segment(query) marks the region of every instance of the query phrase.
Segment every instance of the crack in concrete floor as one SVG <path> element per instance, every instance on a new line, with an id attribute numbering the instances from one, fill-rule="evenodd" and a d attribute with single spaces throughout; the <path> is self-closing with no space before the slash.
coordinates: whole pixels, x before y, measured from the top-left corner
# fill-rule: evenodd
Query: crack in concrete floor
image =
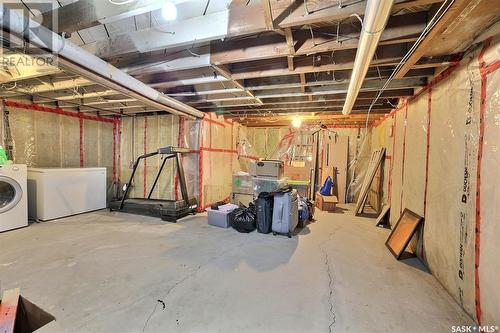
<path id="1" fill-rule="evenodd" d="M 328 252 L 323 246 L 332 240 L 336 230 L 330 233 L 328 238 L 324 241 L 318 245 L 319 248 L 323 254 L 324 258 L 324 263 L 326 268 L 326 272 L 328 277 L 328 281 L 329 293 L 328 297 L 329 311 L 331 319 L 328 329 L 329 333 L 331 333 L 336 322 L 336 315 L 334 310 L 333 299 L 333 288 L 334 280 L 333 275 L 330 264 L 329 256 Z"/>
<path id="2" fill-rule="evenodd" d="M 165 295 L 162 299 L 157 300 L 153 309 L 151 313 L 147 318 L 143 327 L 142 332 L 145 332 L 150 321 L 156 312 L 159 303 L 163 303 L 163 310 L 167 309 L 166 303 L 167 305 L 167 299 L 173 290 L 190 278 L 195 276 L 199 272 L 201 268 L 207 265 L 216 260 L 221 258 L 227 254 L 235 249 L 240 249 L 248 241 L 243 241 L 238 244 L 234 247 L 220 253 L 220 254 L 213 256 L 206 261 L 202 264 L 198 265 L 196 269 L 189 273 L 180 280 L 174 284 L 171 288 L 168 289 Z"/>

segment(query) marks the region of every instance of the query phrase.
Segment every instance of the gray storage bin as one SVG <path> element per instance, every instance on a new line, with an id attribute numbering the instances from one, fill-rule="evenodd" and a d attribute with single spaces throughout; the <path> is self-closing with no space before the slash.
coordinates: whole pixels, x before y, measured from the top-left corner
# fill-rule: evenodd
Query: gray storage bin
<path id="1" fill-rule="evenodd" d="M 224 228 L 230 228 L 229 214 L 239 206 L 232 204 L 228 204 L 217 207 L 220 209 L 216 210 L 209 208 L 206 209 L 208 216 L 208 224 L 211 225 Z"/>

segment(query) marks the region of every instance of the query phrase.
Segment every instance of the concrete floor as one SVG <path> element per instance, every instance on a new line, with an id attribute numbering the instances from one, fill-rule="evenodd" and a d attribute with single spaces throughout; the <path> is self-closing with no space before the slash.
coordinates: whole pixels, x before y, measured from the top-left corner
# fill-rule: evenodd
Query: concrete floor
<path id="1" fill-rule="evenodd" d="M 372 219 L 356 217 L 349 211 L 333 214 L 317 212 L 317 220 L 291 239 L 255 233 L 244 234 L 208 226 L 205 216 L 188 217 L 177 224 L 166 224 L 156 219 L 103 211 L 50 222 L 36 224 L 21 230 L 0 234 L 0 277 L 2 289 L 20 287 L 24 296 L 54 315 L 58 321 L 42 331 L 101 332 L 380 332 L 451 332 L 451 325 L 471 325 L 472 321 L 451 298 L 432 275 L 419 269 L 414 261 L 397 262 L 384 246 L 389 231 L 375 227 Z"/>

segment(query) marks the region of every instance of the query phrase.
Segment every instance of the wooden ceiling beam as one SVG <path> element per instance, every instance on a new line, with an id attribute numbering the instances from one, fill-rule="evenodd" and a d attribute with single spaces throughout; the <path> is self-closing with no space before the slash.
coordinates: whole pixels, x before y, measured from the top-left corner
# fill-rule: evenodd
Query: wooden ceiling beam
<path id="1" fill-rule="evenodd" d="M 71 92 L 73 92 L 79 88 L 93 86 L 95 82 L 80 77 L 73 79 L 56 80 L 52 80 L 48 77 L 41 80 L 37 81 L 37 83 L 25 82 L 17 85 L 15 89 L 7 90 L 0 92 L 0 96 L 6 97 L 13 96 L 21 94 L 44 93 L 50 92 L 54 92 L 71 89 Z"/>
<path id="2" fill-rule="evenodd" d="M 265 105 L 270 104 L 288 104 L 308 102 L 307 103 L 343 101 L 345 100 L 346 92 L 333 91 L 332 93 L 328 92 L 321 94 L 293 94 L 273 95 L 269 97 L 261 97 Z M 204 100 L 198 101 L 185 101 L 189 104 L 199 109 L 209 109 L 215 106 L 220 108 L 245 105 L 258 105 L 254 103 L 246 103 L 242 104 L 241 102 L 215 103 L 213 104 Z M 381 98 L 391 98 L 408 97 L 414 95 L 414 89 L 409 88 L 407 89 L 395 89 L 387 90 L 381 94 Z M 372 100 L 377 95 L 378 91 L 370 91 L 360 92 L 358 100 Z"/>
<path id="3" fill-rule="evenodd" d="M 316 114 L 312 115 L 302 114 L 300 115 L 303 122 L 316 122 L 328 119 L 332 120 L 336 120 L 353 121 L 353 122 L 366 120 L 367 114 L 363 112 L 357 114 L 353 114 L 352 117 L 346 117 L 341 114 L 336 114 L 332 113 L 328 114 Z M 267 119 L 264 118 L 273 118 L 279 121 L 291 121 L 296 115 L 269 115 L 262 117 L 263 116 L 258 117 L 258 116 L 251 115 L 244 118 L 244 122 L 250 122 L 261 123 Z M 379 113 L 374 113 L 369 115 L 369 120 L 375 120 L 386 115 L 388 112 L 381 112 Z M 224 118 L 231 119 L 241 119 L 242 117 L 239 115 L 224 115 Z"/>
<path id="4" fill-rule="evenodd" d="M 275 19 L 275 24 L 282 28 L 315 24 L 330 21 L 339 21 L 348 18 L 353 15 L 364 15 L 366 4 L 364 1 L 352 0 L 344 0 L 342 8 L 332 4 L 332 0 L 317 0 L 308 4 L 306 1 L 295 1 L 287 6 L 276 6 L 276 12 L 274 13 Z M 443 1 L 441 0 L 395 0 L 393 7 L 392 12 L 396 12 L 405 9 L 423 6 Z M 274 0 L 273 5 L 278 4 L 278 0 Z"/>
<path id="5" fill-rule="evenodd" d="M 336 94 L 347 93 L 348 88 L 348 84 L 340 84 L 333 86 L 320 86 L 308 87 L 305 93 L 300 92 L 300 89 L 294 88 L 287 89 L 267 90 L 256 93 L 255 95 L 260 98 L 283 97 L 289 97 L 309 95 L 315 95 Z M 399 89 L 414 88 L 426 85 L 427 79 L 413 78 L 411 79 L 393 80 L 386 89 Z M 383 81 L 365 81 L 360 91 L 379 91 L 385 82 Z"/>
<path id="6" fill-rule="evenodd" d="M 458 19 L 462 16 L 462 12 L 467 12 L 473 9 L 482 0 L 455 0 L 451 6 L 439 21 L 420 43 L 412 54 L 396 74 L 395 78 L 398 79 L 403 78 L 406 74 L 425 54 L 429 50 L 436 39 L 451 25 L 453 21 Z"/>
<path id="7" fill-rule="evenodd" d="M 61 7 L 46 11 L 34 18 L 50 29 L 57 28 L 56 33 L 60 33 L 64 32 L 68 34 L 105 23 L 109 23 L 129 17 L 156 10 L 161 8 L 164 2 L 163 0 L 149 0 L 135 1 L 119 6 L 113 4 L 109 1 L 95 0 L 80 0 Z"/>
<path id="8" fill-rule="evenodd" d="M 204 111 L 210 111 L 217 112 L 221 114 L 232 113 L 230 114 L 239 113 L 284 113 L 307 112 L 338 111 L 342 111 L 342 105 L 338 105 L 324 106 L 326 105 L 316 106 L 294 107 L 295 108 L 287 107 L 268 107 L 267 105 L 264 107 L 254 108 L 232 109 L 222 109 L 218 108 L 208 109 Z M 379 104 L 374 106 L 371 110 L 385 110 L 392 109 L 390 105 Z M 355 106 L 355 110 L 369 110 L 369 103 L 366 103 Z"/>
<path id="9" fill-rule="evenodd" d="M 355 50 L 348 50 L 340 52 L 336 52 L 332 55 L 327 55 L 307 57 L 296 57 L 294 60 L 295 67 L 293 71 L 290 71 L 285 63 L 276 58 L 274 61 L 260 61 L 248 62 L 244 64 L 233 64 L 231 68 L 233 80 L 238 80 L 295 74 L 322 72 L 345 70 L 351 70 L 354 64 Z M 377 51 L 377 57 L 371 61 L 370 67 L 389 67 L 397 65 L 401 60 L 407 51 L 405 47 L 397 45 L 381 46 Z M 437 57 L 422 59 L 412 67 L 414 68 L 427 68 L 444 66 L 452 63 L 450 55 L 449 56 Z"/>
<path id="10" fill-rule="evenodd" d="M 361 110 L 356 110 L 357 113 L 349 116 L 345 116 L 340 112 L 325 112 L 321 113 L 315 112 L 308 112 L 288 114 L 275 114 L 271 113 L 265 114 L 223 114 L 224 118 L 229 119 L 237 119 L 259 123 L 265 122 L 271 119 L 286 121 L 286 120 L 291 121 L 295 116 L 299 115 L 303 121 L 313 121 L 318 122 L 327 119 L 332 119 L 348 121 L 366 121 L 367 117 L 370 120 L 376 120 L 390 112 L 390 110 L 381 111 L 372 113 L 368 117 L 366 111 Z"/>
<path id="11" fill-rule="evenodd" d="M 300 78 L 300 84 L 301 92 L 304 93 L 305 93 L 305 87 L 307 83 L 306 80 L 304 72 L 299 74 Z"/>
<path id="12" fill-rule="evenodd" d="M 233 82 L 236 86 L 237 87 L 243 90 L 247 95 L 255 100 L 258 104 L 262 104 L 262 101 L 257 97 L 250 91 L 245 89 L 243 83 L 236 79 L 232 79 L 232 74 L 228 67 L 224 65 L 213 65 L 212 67 L 220 74 L 229 80 Z"/>
<path id="13" fill-rule="evenodd" d="M 265 98 L 264 101 L 267 104 L 282 104 L 305 103 L 328 102 L 344 101 L 347 93 L 340 93 L 336 94 L 317 96 L 313 96 L 313 100 L 308 99 L 309 96 L 294 97 L 284 98 Z M 381 94 L 380 98 L 395 98 L 412 96 L 414 93 L 414 89 L 398 89 L 394 90 L 386 90 Z M 357 100 L 361 100 L 366 99 L 371 100 L 376 97 L 379 91 L 369 91 L 367 92 L 360 92 L 358 96 Z"/>
<path id="14" fill-rule="evenodd" d="M 244 87 L 245 90 L 250 90 L 254 94 L 264 90 L 272 90 L 296 88 L 300 88 L 300 91 L 304 94 L 306 93 L 308 87 L 327 86 L 333 89 L 336 87 L 343 88 L 350 82 L 346 79 L 341 81 L 326 80 L 322 80 L 306 82 L 305 74 L 301 73 L 300 82 L 289 82 L 279 80 L 273 84 L 269 79 L 262 83 L 254 81 L 249 82 Z M 209 90 L 201 90 L 196 89 L 192 86 L 187 86 L 185 91 L 177 89 L 171 90 L 179 92 L 170 93 L 170 91 L 165 91 L 166 94 L 171 97 L 184 97 L 205 96 L 212 95 L 212 96 L 232 94 L 233 96 L 238 97 L 238 93 L 242 91 L 240 88 L 233 88 L 223 89 L 209 88 Z M 375 76 L 367 79 L 366 82 L 375 83 L 380 82 L 380 78 Z M 426 75 L 418 75 L 410 76 L 407 78 L 424 78 L 430 75 Z M 204 97 L 194 102 L 199 103 L 209 98 L 207 97 Z M 382 80 L 387 79 L 388 76 L 382 76 Z M 429 73 L 422 70 L 418 70 L 424 73 Z"/>
<path id="15" fill-rule="evenodd" d="M 275 29 L 273 21 L 272 11 L 271 7 L 270 0 L 261 0 L 261 4 L 262 4 L 265 21 L 266 26 L 267 30 L 273 30 Z"/>
<path id="16" fill-rule="evenodd" d="M 345 23 L 339 29 L 342 38 L 338 39 L 333 35 L 335 31 L 322 29 L 314 29 L 315 33 L 311 34 L 310 30 L 293 31 L 289 28 L 284 29 L 285 35 L 285 41 L 281 35 L 270 33 L 262 36 L 243 39 L 212 42 L 210 48 L 211 55 L 210 61 L 214 64 L 223 64 L 268 59 L 293 55 L 307 55 L 325 52 L 357 49 L 360 31 L 359 27 L 353 27 L 350 23 Z M 381 36 L 379 45 L 389 45 L 414 41 L 425 27 L 427 17 L 426 13 L 411 13 L 390 18 L 387 26 Z"/>
<path id="17" fill-rule="evenodd" d="M 319 123 L 324 125 L 328 125 L 334 127 L 331 129 L 335 130 L 335 128 L 365 128 L 366 121 L 362 120 L 358 121 L 350 121 L 330 119 L 326 118 L 326 119 L 308 120 L 302 121 L 303 127 L 307 127 L 314 126 L 318 128 Z M 266 121 L 258 120 L 255 122 L 248 122 L 244 120 L 234 119 L 236 121 L 247 127 L 252 128 L 258 128 L 281 127 L 289 127 L 291 124 L 291 120 L 277 120 L 275 119 Z M 378 119 L 372 119 L 368 121 L 368 126 L 370 126 Z"/>

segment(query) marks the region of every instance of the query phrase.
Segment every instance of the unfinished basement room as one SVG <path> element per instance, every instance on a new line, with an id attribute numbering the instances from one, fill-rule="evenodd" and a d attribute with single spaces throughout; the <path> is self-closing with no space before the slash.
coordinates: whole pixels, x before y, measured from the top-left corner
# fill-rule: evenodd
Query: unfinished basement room
<path id="1" fill-rule="evenodd" d="M 500 0 L 0 0 L 0 333 L 137 333 L 160 332 L 201 333 L 380 333 L 500 333 Z"/>

